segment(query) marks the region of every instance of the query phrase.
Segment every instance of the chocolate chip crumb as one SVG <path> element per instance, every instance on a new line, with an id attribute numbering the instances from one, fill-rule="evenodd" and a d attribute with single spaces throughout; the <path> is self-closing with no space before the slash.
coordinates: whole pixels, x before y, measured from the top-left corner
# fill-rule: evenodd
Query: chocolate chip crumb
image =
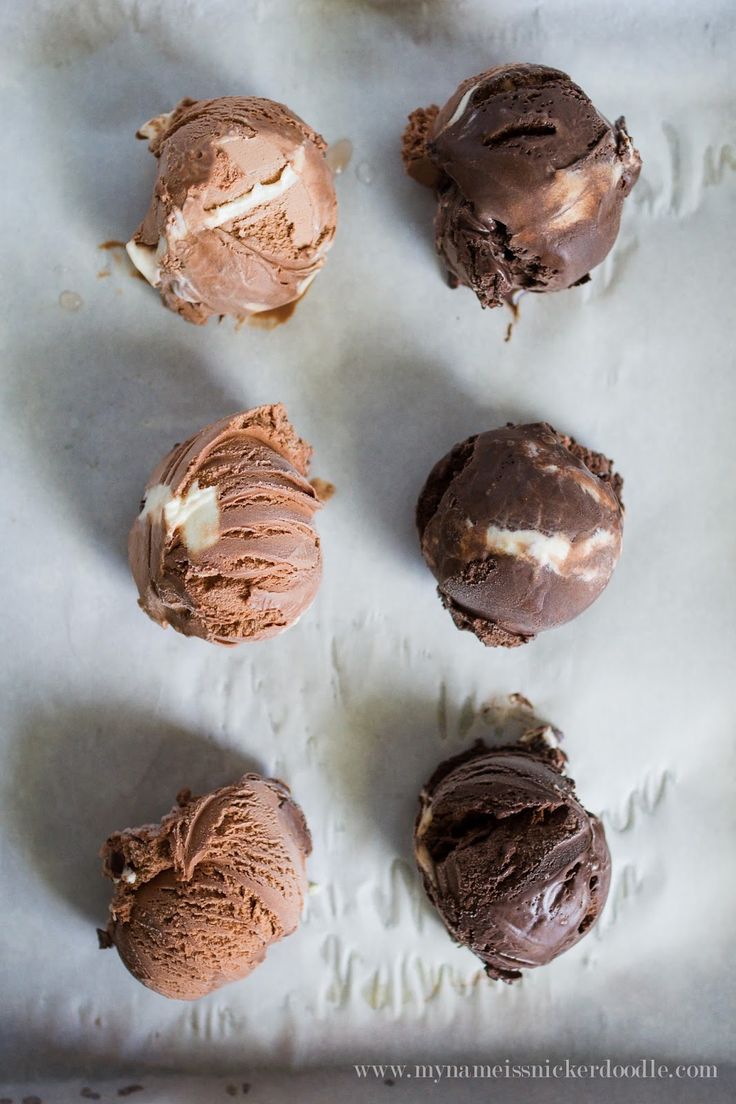
<path id="1" fill-rule="evenodd" d="M 310 482 L 320 502 L 326 503 L 332 498 L 335 493 L 336 488 L 332 482 L 316 477 L 310 480 Z"/>
<path id="2" fill-rule="evenodd" d="M 109 934 L 106 930 L 97 928 L 96 931 L 99 949 L 108 949 L 113 946 L 113 942 Z"/>

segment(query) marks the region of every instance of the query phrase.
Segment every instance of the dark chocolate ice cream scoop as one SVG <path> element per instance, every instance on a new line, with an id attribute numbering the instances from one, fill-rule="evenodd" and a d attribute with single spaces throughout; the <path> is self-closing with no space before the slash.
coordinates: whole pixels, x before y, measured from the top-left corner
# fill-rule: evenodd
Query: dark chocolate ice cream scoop
<path id="1" fill-rule="evenodd" d="M 411 113 L 401 148 L 407 172 L 420 182 L 435 188 L 439 202 L 435 223 L 436 245 L 453 287 L 463 283 L 474 291 L 484 307 L 495 307 L 520 290 L 557 291 L 585 281 L 590 270 L 605 258 L 617 238 L 623 202 L 638 178 L 642 162 L 621 118 L 612 125 L 596 109 L 584 92 L 563 72 L 538 65 L 520 63 L 496 67 L 463 82 L 443 108 L 432 107 Z"/>
<path id="2" fill-rule="evenodd" d="M 610 883 L 610 858 L 602 823 L 582 807 L 575 794 L 573 782 L 563 774 L 565 758 L 561 751 L 546 744 L 543 729 L 525 735 L 518 745 L 491 749 L 481 744 L 439 766 L 420 795 L 420 808 L 415 827 L 415 852 L 426 890 L 453 939 L 471 949 L 484 963 L 488 976 L 510 983 L 520 977 L 522 969 L 545 965 L 578 942 L 595 923 L 605 905 Z"/>
<path id="3" fill-rule="evenodd" d="M 585 610 L 606 587 L 620 555 L 623 529 L 622 480 L 613 470 L 612 461 L 560 434 L 545 423 L 515 426 L 511 425 L 476 435 L 455 446 L 431 471 L 418 500 L 416 518 L 424 558 L 438 582 L 438 593 L 458 628 L 471 630 L 486 645 L 513 647 L 528 642 L 537 632 L 566 623 Z"/>

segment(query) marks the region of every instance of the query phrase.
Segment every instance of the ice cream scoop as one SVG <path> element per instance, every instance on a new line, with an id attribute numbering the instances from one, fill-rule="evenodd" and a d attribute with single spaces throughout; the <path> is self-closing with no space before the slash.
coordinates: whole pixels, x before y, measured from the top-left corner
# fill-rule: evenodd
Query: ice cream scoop
<path id="1" fill-rule="evenodd" d="M 465 285 L 473 290 L 484 308 L 498 306 L 522 289 L 543 292 L 565 289 L 585 281 L 589 272 L 607 256 L 618 234 L 623 202 L 638 178 L 642 162 L 621 118 L 611 125 L 566 74 L 537 64 L 502 65 L 463 81 L 442 109 L 433 106 L 413 112 L 403 138 L 403 159 L 409 175 L 436 190 L 438 207 L 435 223 L 436 246 L 452 286 Z"/>
<path id="2" fill-rule="evenodd" d="M 420 808 L 415 827 L 415 854 L 427 893 L 452 937 L 480 957 L 490 978 L 511 982 L 521 977 L 521 970 L 545 965 L 577 943 L 593 926 L 605 905 L 610 883 L 610 858 L 602 823 L 582 807 L 575 794 L 573 782 L 564 775 L 565 755 L 547 742 L 547 734 L 541 729 L 526 734 L 517 745 L 487 749 L 482 743 L 439 765 L 420 795 Z"/>
<path id="3" fill-rule="evenodd" d="M 159 162 L 150 210 L 126 248 L 137 269 L 160 293 L 165 305 L 189 321 L 200 324 L 213 315 L 243 318 L 290 304 L 300 298 L 323 265 L 336 230 L 337 204 L 330 170 L 325 160 L 326 143 L 316 132 L 279 102 L 253 97 L 226 97 L 213 100 L 183 100 L 173 111 L 154 118 L 138 131 Z"/>
<path id="4" fill-rule="evenodd" d="M 539 632 L 562 624 L 579 615 L 599 596 L 609 581 L 620 555 L 623 529 L 622 481 L 607 458 L 582 446 L 543 423 L 490 429 L 455 446 L 432 470 L 418 500 L 416 518 L 424 559 L 438 582 L 438 593 L 458 628 L 471 630 L 486 645 L 516 646 L 531 640 Z"/>
<path id="5" fill-rule="evenodd" d="M 314 599 L 321 579 L 322 562 L 320 541 L 312 522 L 320 503 L 315 490 L 306 478 L 312 448 L 296 434 L 281 403 L 233 415 L 206 427 L 169 453 L 150 476 L 138 516 L 129 536 L 129 559 L 143 610 L 159 624 L 224 645 L 274 636 L 293 625 Z"/>
<path id="6" fill-rule="evenodd" d="M 177 798 L 177 805 L 156 825 L 150 824 L 113 833 L 102 847 L 103 871 L 115 884 L 107 929 L 99 933 L 101 946 L 115 946 L 126 968 L 144 985 L 167 997 L 194 1000 L 228 983 L 245 977 L 262 962 L 270 945 L 297 929 L 306 890 L 305 860 L 311 851 L 311 839 L 303 814 L 283 782 L 248 773 L 236 783 L 198 798 L 184 790 Z"/>

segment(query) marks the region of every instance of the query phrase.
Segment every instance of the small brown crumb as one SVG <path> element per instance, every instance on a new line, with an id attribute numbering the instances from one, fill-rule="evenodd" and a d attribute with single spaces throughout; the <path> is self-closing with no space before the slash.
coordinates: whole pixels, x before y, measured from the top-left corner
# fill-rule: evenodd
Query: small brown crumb
<path id="1" fill-rule="evenodd" d="M 228 1084 L 225 1089 L 227 1094 L 233 1096 L 237 1095 L 237 1086 L 233 1084 Z"/>
<path id="2" fill-rule="evenodd" d="M 430 188 L 436 188 L 441 178 L 441 172 L 431 159 L 427 146 L 431 138 L 432 130 L 439 111 L 438 105 L 431 105 L 427 108 L 418 108 L 408 116 L 408 122 L 402 138 L 402 158 L 406 173 L 419 183 Z"/>
<path id="3" fill-rule="evenodd" d="M 124 1097 L 144 1090 L 144 1086 L 139 1084 L 133 1084 L 119 1088 L 117 1092 L 117 1096 Z"/>
<path id="4" fill-rule="evenodd" d="M 113 946 L 113 942 L 107 930 L 97 928 L 96 931 L 98 939 L 98 943 L 99 949 L 108 949 Z"/>
<path id="5" fill-rule="evenodd" d="M 114 266 L 120 268 L 125 268 L 131 277 L 142 280 L 146 283 L 149 283 L 145 278 L 133 264 L 128 255 L 125 242 L 111 239 L 98 245 L 98 249 L 111 252 Z M 111 275 L 110 269 L 103 269 L 98 272 L 98 278 Z"/>
<path id="6" fill-rule="evenodd" d="M 98 271 L 97 276 L 100 279 L 108 277 L 112 274 L 109 269 L 103 269 Z"/>
<path id="7" fill-rule="evenodd" d="M 512 318 L 508 324 L 505 338 L 504 339 L 505 343 L 508 343 L 511 339 L 515 326 L 519 319 L 520 315 L 520 311 L 518 302 L 514 302 L 511 298 L 505 300 L 506 306 L 511 310 Z"/>
<path id="8" fill-rule="evenodd" d="M 335 484 L 317 477 L 310 480 L 311 485 L 315 491 L 320 502 L 326 503 L 332 498 L 336 490 Z"/>
<path id="9" fill-rule="evenodd" d="M 88 1087 L 83 1087 L 80 1092 L 80 1096 L 86 1099 L 94 1100 L 98 1100 L 101 1098 L 100 1094 L 96 1092 L 92 1089 Z"/>

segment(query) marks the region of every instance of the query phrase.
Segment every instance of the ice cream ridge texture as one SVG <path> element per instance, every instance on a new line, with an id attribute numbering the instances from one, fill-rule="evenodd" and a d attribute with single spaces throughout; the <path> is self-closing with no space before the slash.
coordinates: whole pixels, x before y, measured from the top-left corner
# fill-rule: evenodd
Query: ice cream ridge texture
<path id="1" fill-rule="evenodd" d="M 227 645 L 272 637 L 294 624 L 314 599 L 322 576 L 321 543 L 312 523 L 320 502 L 307 477 L 311 448 L 294 430 L 281 403 L 233 415 L 208 426 L 172 450 L 151 475 L 139 513 L 129 535 L 129 558 L 142 609 L 161 626 L 170 625 L 180 633 Z"/>
<path id="2" fill-rule="evenodd" d="M 573 782 L 564 775 L 565 756 L 557 747 L 549 746 L 544 728 L 527 734 L 515 745 L 488 749 L 482 743 L 440 765 L 422 792 L 415 830 L 415 854 L 427 893 L 453 938 L 473 951 L 483 962 L 489 977 L 511 983 L 521 977 L 521 970 L 545 965 L 573 946 L 593 927 L 605 905 L 610 883 L 610 859 L 602 823 L 583 808 L 575 795 Z"/>
<path id="3" fill-rule="evenodd" d="M 561 625 L 582 613 L 606 588 L 620 556 L 623 530 L 622 481 L 608 458 L 582 446 L 545 423 L 508 426 L 480 433 L 455 446 L 431 471 L 418 500 L 416 518 L 424 559 L 438 582 L 438 595 L 458 628 L 472 631 L 484 645 L 512 647 L 525 644 L 541 631 Z"/>
<path id="4" fill-rule="evenodd" d="M 411 114 L 403 139 L 403 160 L 408 173 L 420 182 L 435 189 L 438 205 L 435 222 L 435 244 L 452 286 L 465 285 L 473 290 L 484 308 L 497 306 L 523 290 L 541 292 L 562 290 L 586 281 L 589 271 L 604 260 L 618 235 L 623 202 L 638 178 L 642 162 L 620 117 L 612 126 L 565 73 L 539 65 L 520 63 L 496 67 L 462 82 L 444 107 L 419 108 Z"/>
<path id="5" fill-rule="evenodd" d="M 99 932 L 101 947 L 115 945 L 125 966 L 141 983 L 167 997 L 192 1001 L 228 983 L 246 977 L 263 959 L 269 946 L 297 929 L 306 890 L 305 861 L 311 850 L 311 838 L 303 815 L 283 782 L 248 773 L 235 783 L 198 798 L 183 790 L 174 809 L 157 824 L 115 832 L 102 847 L 103 872 L 115 885 L 107 930 Z"/>
<path id="6" fill-rule="evenodd" d="M 156 117 L 142 127 L 137 136 L 148 139 L 159 165 L 151 203 L 142 223 L 127 246 L 130 258 L 145 278 L 159 290 L 164 304 L 187 320 L 201 325 L 213 315 L 243 319 L 299 300 L 322 266 L 336 230 L 337 206 L 331 172 L 325 160 L 326 145 L 322 137 L 282 104 L 256 97 L 228 97 L 212 100 L 183 100 L 172 112 Z"/>

